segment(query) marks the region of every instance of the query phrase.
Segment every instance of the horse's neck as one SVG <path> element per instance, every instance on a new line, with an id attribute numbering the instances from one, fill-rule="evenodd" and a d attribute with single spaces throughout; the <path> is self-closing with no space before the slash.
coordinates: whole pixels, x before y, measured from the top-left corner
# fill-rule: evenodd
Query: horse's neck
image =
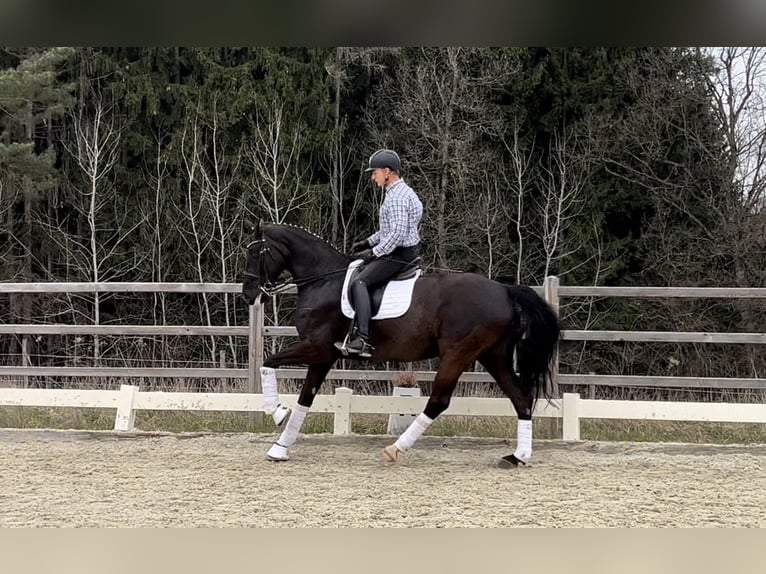
<path id="1" fill-rule="evenodd" d="M 289 252 L 288 263 L 288 269 L 296 280 L 319 275 L 347 267 L 348 263 L 347 257 L 339 253 L 328 244 L 319 240 L 309 241 L 303 241 L 295 237 L 285 237 L 284 243 Z"/>

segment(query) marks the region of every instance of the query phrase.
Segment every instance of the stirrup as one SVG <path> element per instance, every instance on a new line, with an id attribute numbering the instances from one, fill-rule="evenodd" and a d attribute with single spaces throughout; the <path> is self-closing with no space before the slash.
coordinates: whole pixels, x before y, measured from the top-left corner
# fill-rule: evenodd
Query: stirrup
<path id="1" fill-rule="evenodd" d="M 368 358 L 372 356 L 373 347 L 363 339 L 361 339 L 362 345 L 360 349 L 352 348 L 348 347 L 349 341 L 349 336 L 347 335 L 343 342 L 337 342 L 333 345 L 342 352 L 344 356 L 354 355 L 363 358 Z"/>
<path id="2" fill-rule="evenodd" d="M 358 353 L 359 357 L 368 358 L 372 357 L 372 352 L 374 351 L 374 347 L 369 344 L 365 342 L 363 344 L 362 350 Z"/>
<path id="3" fill-rule="evenodd" d="M 347 345 L 349 341 L 349 335 L 347 334 L 342 342 L 335 342 L 334 345 L 343 355 L 344 356 L 348 356 L 349 352 L 347 348 Z"/>
<path id="4" fill-rule="evenodd" d="M 362 358 L 368 358 L 372 356 L 372 352 L 375 349 L 368 343 L 362 339 L 362 344 L 360 349 L 354 349 L 346 347 L 348 352 Z"/>

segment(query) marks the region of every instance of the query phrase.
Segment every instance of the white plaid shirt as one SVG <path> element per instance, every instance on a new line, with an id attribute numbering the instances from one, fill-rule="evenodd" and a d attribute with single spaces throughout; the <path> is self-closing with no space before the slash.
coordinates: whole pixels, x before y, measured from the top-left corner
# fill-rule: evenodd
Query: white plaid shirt
<path id="1" fill-rule="evenodd" d="M 367 239 L 372 247 L 373 254 L 378 257 L 390 254 L 397 246 L 409 247 L 417 245 L 420 241 L 418 227 L 423 211 L 422 203 L 414 191 L 402 179 L 400 179 L 386 188 L 386 194 L 379 212 L 379 230 Z"/>

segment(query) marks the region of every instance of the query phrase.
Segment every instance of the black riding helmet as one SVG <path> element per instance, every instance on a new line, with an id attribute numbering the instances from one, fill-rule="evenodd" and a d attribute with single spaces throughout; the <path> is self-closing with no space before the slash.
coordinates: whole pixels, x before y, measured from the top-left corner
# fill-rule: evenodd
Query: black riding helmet
<path id="1" fill-rule="evenodd" d="M 395 151 L 387 149 L 380 149 L 373 153 L 369 158 L 368 167 L 364 172 L 370 172 L 377 168 L 388 168 L 397 173 L 399 173 L 401 168 L 401 162 L 399 156 Z"/>

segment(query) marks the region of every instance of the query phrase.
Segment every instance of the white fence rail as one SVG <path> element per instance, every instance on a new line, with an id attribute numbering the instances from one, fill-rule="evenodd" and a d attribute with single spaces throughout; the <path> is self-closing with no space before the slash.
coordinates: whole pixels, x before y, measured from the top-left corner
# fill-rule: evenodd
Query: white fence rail
<path id="1" fill-rule="evenodd" d="M 116 408 L 114 430 L 120 432 L 135 431 L 135 417 L 138 410 L 223 411 L 258 412 L 263 410 L 263 395 L 247 393 L 198 393 L 143 391 L 132 385 L 122 385 L 120 390 L 22 389 L 0 388 L 0 406 L 102 408 Z M 580 441 L 580 419 L 632 419 L 643 420 L 766 423 L 766 404 L 709 403 L 596 400 L 581 399 L 578 393 L 565 393 L 562 400 L 538 401 L 534 413 L 535 418 L 562 418 L 562 440 Z M 336 389 L 334 394 L 321 394 L 316 396 L 312 412 L 334 414 L 334 434 L 342 435 L 351 434 L 351 423 L 353 414 L 416 414 L 422 412 L 427 397 L 383 396 L 354 395 L 351 389 L 342 387 Z M 516 418 L 507 399 L 495 398 L 454 397 L 445 415 L 504 417 Z M 294 407 L 298 395 L 290 394 L 279 397 L 284 405 Z"/>
<path id="2" fill-rule="evenodd" d="M 562 422 L 563 440 L 575 441 L 580 440 L 580 419 L 626 419 L 664 421 L 689 421 L 747 423 L 766 423 L 766 404 L 738 403 L 712 403 L 690 402 L 596 400 L 582 399 L 578 393 L 564 393 L 562 404 Z"/>
<path id="3" fill-rule="evenodd" d="M 247 393 L 208 393 L 141 391 L 135 385 L 121 385 L 120 390 L 24 389 L 10 388 L 0 388 L 0 406 L 100 408 L 116 408 L 114 431 L 134 431 L 136 410 L 220 411 L 263 412 L 263 395 Z M 354 395 L 351 389 L 341 387 L 335 389 L 335 394 L 318 394 L 310 412 L 334 414 L 334 434 L 347 434 L 351 432 L 351 414 L 419 414 L 425 406 L 427 397 L 385 396 L 372 396 Z M 470 416 L 514 416 L 509 399 L 456 397 L 452 399 L 448 414 Z M 561 417 L 561 400 L 538 401 L 534 415 L 539 417 Z M 298 394 L 284 394 L 280 396 L 280 403 L 294 408 Z"/>

